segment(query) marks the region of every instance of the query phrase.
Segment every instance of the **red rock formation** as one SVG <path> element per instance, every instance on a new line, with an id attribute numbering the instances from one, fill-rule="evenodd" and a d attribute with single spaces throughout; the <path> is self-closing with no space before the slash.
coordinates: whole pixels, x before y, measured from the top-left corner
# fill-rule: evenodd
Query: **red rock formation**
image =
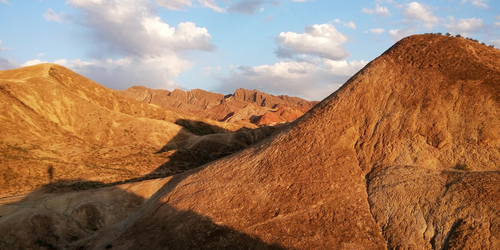
<path id="1" fill-rule="evenodd" d="M 132 87 L 122 92 L 125 95 L 140 101 L 157 105 L 177 112 L 225 122 L 243 122 L 247 120 L 257 120 L 250 117 L 259 117 L 263 115 L 267 112 L 273 112 L 279 117 L 272 120 L 279 119 L 288 122 L 294 120 L 314 106 L 318 102 L 311 102 L 295 97 L 290 97 L 285 95 L 275 96 L 260 92 L 256 90 L 251 91 L 243 89 L 236 90 L 234 94 L 225 96 L 197 89 L 188 91 L 179 90 L 177 89 L 171 92 L 164 90 L 153 90 L 141 86 L 137 87 Z M 287 107 L 285 114 L 283 111 L 275 112 L 280 107 Z M 272 124 L 271 123 L 259 122 L 260 126 Z M 284 116 L 280 117 L 283 112 Z"/>

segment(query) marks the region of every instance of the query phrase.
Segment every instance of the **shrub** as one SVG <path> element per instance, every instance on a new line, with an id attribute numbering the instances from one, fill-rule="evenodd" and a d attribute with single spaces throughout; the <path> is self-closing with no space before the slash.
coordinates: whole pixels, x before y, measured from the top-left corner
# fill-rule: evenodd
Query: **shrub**
<path id="1" fill-rule="evenodd" d="M 457 164 L 455 168 L 458 170 L 465 171 L 469 171 L 471 170 L 468 166 L 467 164 Z"/>

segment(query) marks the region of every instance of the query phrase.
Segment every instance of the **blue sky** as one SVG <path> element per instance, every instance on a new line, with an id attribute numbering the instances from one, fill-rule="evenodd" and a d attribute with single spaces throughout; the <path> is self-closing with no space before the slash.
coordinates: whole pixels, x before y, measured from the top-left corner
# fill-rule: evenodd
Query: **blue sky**
<path id="1" fill-rule="evenodd" d="M 61 64 L 105 86 L 115 89 L 124 89 L 136 85 L 173 90 L 174 88 L 189 89 L 197 88 L 228 94 L 239 88 L 255 89 L 274 94 L 286 94 L 312 100 L 320 100 L 336 90 L 351 76 L 401 38 L 413 34 L 447 32 L 477 39 L 482 42 L 500 47 L 500 0 L 456 0 L 414 1 L 390 0 L 363 1 L 349 0 L 116 0 L 0 0 L 0 70 L 16 68 L 46 62 Z"/>

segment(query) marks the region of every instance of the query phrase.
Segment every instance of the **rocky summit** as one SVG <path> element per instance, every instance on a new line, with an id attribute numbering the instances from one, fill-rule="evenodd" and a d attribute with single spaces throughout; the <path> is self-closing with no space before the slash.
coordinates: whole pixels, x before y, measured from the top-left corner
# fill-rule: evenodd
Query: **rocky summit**
<path id="1" fill-rule="evenodd" d="M 186 91 L 176 89 L 171 92 L 167 90 L 154 90 L 141 86 L 134 86 L 120 93 L 136 100 L 157 105 L 166 109 L 193 116 L 201 117 L 223 122 L 246 124 L 254 124 L 259 126 L 276 125 L 292 121 L 301 116 L 319 102 L 310 102 L 297 97 L 292 97 L 284 95 L 276 96 L 261 92 L 257 90 L 250 91 L 242 88 L 238 89 L 232 94 L 225 95 L 197 89 Z"/>
<path id="2" fill-rule="evenodd" d="M 467 39 L 428 34 L 411 36 L 401 40 L 347 81 L 343 86 L 290 125 L 277 128 L 274 133 L 233 154 L 172 176 L 74 192 L 36 192 L 0 200 L 0 248 L 129 249 L 500 249 L 500 171 L 500 51 Z M 9 92 L 2 79 L 2 125 L 6 119 L 5 110 L 23 110 L 24 117 L 10 123 L 10 127 L 33 126 L 29 121 L 38 109 L 23 106 L 19 97 L 14 98 L 12 87 L 24 80 L 15 71 L 0 73 L 4 80 L 8 74 Z M 25 171 L 32 171 L 24 159 L 9 159 Z M 11 145 L 20 135 L 3 133 L 0 137 Z M 39 103 L 40 96 L 30 92 L 26 96 Z M 74 145 L 53 140 L 51 145 Z M 54 138 L 64 138 L 61 133 L 54 129 Z M 10 108 L 17 98 L 18 108 Z M 151 133 L 161 128 L 150 126 Z M 13 179 L 20 186 L 29 181 L 19 182 Z M 38 126 L 36 132 L 46 128 Z"/>

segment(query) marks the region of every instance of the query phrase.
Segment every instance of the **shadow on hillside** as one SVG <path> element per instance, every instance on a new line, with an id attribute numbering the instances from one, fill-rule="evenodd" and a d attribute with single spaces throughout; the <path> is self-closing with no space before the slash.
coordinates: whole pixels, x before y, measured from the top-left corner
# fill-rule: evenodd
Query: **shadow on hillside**
<path id="1" fill-rule="evenodd" d="M 61 194 L 51 194 L 36 192 L 27 195 L 19 201 L 9 203 L 7 199 L 0 199 L 0 249 L 165 249 L 285 249 L 277 245 L 268 244 L 257 238 L 235 230 L 230 227 L 216 224 L 208 217 L 189 210 L 179 210 L 169 204 L 160 202 L 160 198 L 164 197 L 174 189 L 180 183 L 198 170 L 194 170 L 173 177 L 151 196 L 148 200 L 128 191 L 127 186 L 123 187 L 118 186 L 84 191 L 77 191 Z M 148 189 L 154 184 L 142 183 L 129 190 Z"/>
<path id="2" fill-rule="evenodd" d="M 246 128 L 242 128 L 234 132 L 229 132 L 226 129 L 198 121 L 186 120 L 182 120 L 181 124 L 187 126 L 189 130 L 195 134 L 193 130 L 198 133 L 196 137 L 188 137 L 180 134 L 176 136 L 155 152 L 149 152 L 155 155 L 165 158 L 167 160 L 158 166 L 148 174 L 138 177 L 109 183 L 104 183 L 96 181 L 69 180 L 52 182 L 42 187 L 50 192 L 62 192 L 91 189 L 118 185 L 128 183 L 160 178 L 164 178 L 197 168 L 203 165 L 238 152 L 267 138 L 279 128 L 270 126 L 253 129 Z M 47 171 L 49 178 L 53 176 L 54 168 L 50 165 Z"/>

